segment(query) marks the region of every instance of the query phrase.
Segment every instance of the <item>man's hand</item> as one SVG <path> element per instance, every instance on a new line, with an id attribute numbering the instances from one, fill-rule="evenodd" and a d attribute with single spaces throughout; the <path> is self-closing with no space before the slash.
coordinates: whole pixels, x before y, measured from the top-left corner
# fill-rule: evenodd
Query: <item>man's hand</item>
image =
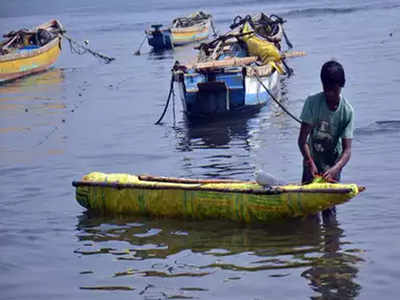
<path id="1" fill-rule="evenodd" d="M 340 168 L 335 165 L 335 166 L 332 167 L 326 170 L 322 175 L 325 180 L 329 182 L 337 182 L 336 177 L 337 179 L 339 172 L 340 174 Z"/>
<path id="2" fill-rule="evenodd" d="M 309 169 L 312 176 L 315 177 L 318 175 L 318 170 L 316 166 L 314 161 L 311 159 L 308 160 L 304 162 L 304 163 Z"/>

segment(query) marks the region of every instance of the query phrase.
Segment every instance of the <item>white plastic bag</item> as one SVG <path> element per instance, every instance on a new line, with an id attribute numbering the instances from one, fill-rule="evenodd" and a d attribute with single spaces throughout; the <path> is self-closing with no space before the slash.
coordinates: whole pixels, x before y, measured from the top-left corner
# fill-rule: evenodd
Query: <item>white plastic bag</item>
<path id="1" fill-rule="evenodd" d="M 255 173 L 255 179 L 258 184 L 265 186 L 273 186 L 286 185 L 287 183 L 285 181 L 275 177 L 268 173 L 262 170 L 257 170 Z"/>

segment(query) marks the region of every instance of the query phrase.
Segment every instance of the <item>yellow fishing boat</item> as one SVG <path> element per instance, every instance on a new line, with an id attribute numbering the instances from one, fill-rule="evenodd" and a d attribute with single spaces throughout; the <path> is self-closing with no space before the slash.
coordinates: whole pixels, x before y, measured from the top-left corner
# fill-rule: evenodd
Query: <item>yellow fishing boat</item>
<path id="1" fill-rule="evenodd" d="M 346 202 L 365 189 L 355 184 L 326 183 L 316 179 L 312 184 L 302 185 L 286 185 L 266 187 L 252 181 L 222 180 L 208 180 L 131 175 L 127 174 L 109 174 L 94 172 L 83 177 L 82 181 L 75 181 L 71 184 L 76 187 L 76 198 L 79 204 L 91 211 L 106 215 L 111 214 L 145 215 L 153 217 L 160 217 L 206 219 L 225 219 L 248 223 L 262 223 L 289 218 L 295 218 L 315 214 L 321 211 Z"/>
<path id="2" fill-rule="evenodd" d="M 171 28 L 172 41 L 174 46 L 179 46 L 203 40 L 208 38 L 210 34 L 214 31 L 215 32 L 213 25 L 212 16 L 201 11 L 199 11 L 187 17 L 183 17 L 177 18 L 173 20 Z"/>
<path id="3" fill-rule="evenodd" d="M 51 21 L 41 25 L 31 30 L 25 29 L 10 32 L 3 36 L 7 39 L 0 43 L 0 83 L 22 77 L 31 74 L 43 71 L 50 67 L 57 59 L 61 51 L 61 44 L 63 28 L 61 24 L 58 20 L 51 20 Z"/>

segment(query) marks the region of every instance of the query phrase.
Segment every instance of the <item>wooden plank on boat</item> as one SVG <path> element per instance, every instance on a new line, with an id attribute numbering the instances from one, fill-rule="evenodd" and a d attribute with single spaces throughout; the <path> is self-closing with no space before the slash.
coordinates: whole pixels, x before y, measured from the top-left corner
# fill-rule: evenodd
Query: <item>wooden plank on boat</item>
<path id="1" fill-rule="evenodd" d="M 86 186 L 91 187 L 98 187 L 115 189 L 119 190 L 124 189 L 131 189 L 154 190 L 176 190 L 197 191 L 210 192 L 227 193 L 250 194 L 259 195 L 263 195 L 280 194 L 287 191 L 277 187 L 273 187 L 265 189 L 260 189 L 238 188 L 233 189 L 231 188 L 211 187 L 203 186 L 207 183 L 196 183 L 184 185 L 177 183 L 174 185 L 166 185 L 154 183 L 153 184 L 133 183 L 105 182 L 81 181 L 73 181 L 72 184 L 75 187 L 82 187 Z M 348 193 L 352 189 L 344 189 L 339 191 L 339 189 L 335 189 L 335 193 Z M 295 190 L 290 190 L 291 193 Z"/>
<path id="2" fill-rule="evenodd" d="M 237 58 L 229 58 L 222 60 L 217 60 L 200 63 L 197 63 L 192 67 L 199 70 L 206 69 L 221 68 L 225 67 L 242 66 L 250 64 L 257 61 L 259 57 L 253 56 L 249 56 L 251 57 Z"/>
<path id="3" fill-rule="evenodd" d="M 306 54 L 306 52 L 302 51 L 289 51 L 291 52 L 286 52 L 282 54 L 282 57 L 285 58 L 289 58 L 305 56 Z"/>
<path id="4" fill-rule="evenodd" d="M 157 176 L 143 175 L 139 175 L 138 178 L 143 181 L 161 182 L 174 183 L 187 183 L 194 184 L 198 183 L 202 184 L 213 183 L 244 183 L 244 181 L 237 180 L 223 179 L 193 179 L 185 178 L 167 177 Z"/>
<path id="5" fill-rule="evenodd" d="M 353 192 L 351 188 L 323 188 L 305 189 L 300 186 L 295 189 L 289 189 L 284 186 L 274 186 L 269 188 L 263 189 L 239 188 L 232 188 L 210 187 L 204 186 L 202 185 L 208 183 L 193 183 L 190 185 L 173 185 L 162 185 L 154 184 L 146 185 L 138 183 L 101 182 L 85 181 L 73 181 L 72 184 L 75 187 L 89 186 L 94 187 L 100 187 L 118 189 L 132 189 L 155 190 L 180 190 L 203 191 L 226 193 L 233 193 L 261 195 L 265 194 L 266 195 L 287 193 L 290 194 L 296 193 L 313 194 L 345 194 Z M 361 192 L 365 190 L 366 187 L 358 186 L 358 191 Z"/>
<path id="6" fill-rule="evenodd" d="M 243 66 L 248 65 L 257 61 L 259 57 L 255 56 L 246 57 L 240 58 L 237 57 L 227 58 L 223 60 L 215 60 L 204 62 L 196 63 L 192 65 L 187 65 L 187 68 L 193 68 L 198 70 L 211 69 L 221 68 L 226 67 Z M 305 56 L 307 52 L 301 51 L 293 51 L 287 52 L 282 54 L 282 58 L 289 58 Z"/>

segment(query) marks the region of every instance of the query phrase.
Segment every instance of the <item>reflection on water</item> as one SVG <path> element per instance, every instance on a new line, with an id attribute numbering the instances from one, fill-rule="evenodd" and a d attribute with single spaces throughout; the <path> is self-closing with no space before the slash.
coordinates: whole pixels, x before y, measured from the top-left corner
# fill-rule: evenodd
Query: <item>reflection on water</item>
<path id="1" fill-rule="evenodd" d="M 344 251 L 341 248 L 341 244 L 340 239 L 343 235 L 343 231 L 338 225 L 335 217 L 330 220 L 323 222 L 322 230 L 323 236 L 321 248 L 322 255 L 317 259 L 319 261 L 300 275 L 309 280 L 311 288 L 322 296 L 323 299 L 352 299 L 358 296 L 361 289 L 360 285 L 354 281 L 358 272 L 357 263 L 364 260 L 355 254 L 362 252 L 358 249 L 348 249 Z M 320 299 L 322 297 L 311 297 L 313 299 Z"/>
<path id="2" fill-rule="evenodd" d="M 251 274 L 259 272 L 261 276 L 276 278 L 293 276 L 294 270 L 300 269 L 301 278 L 307 279 L 312 290 L 319 295 L 311 298 L 336 299 L 351 299 L 358 295 L 361 288 L 355 281 L 358 270 L 357 264 L 363 259 L 359 256 L 360 250 L 351 248 L 351 242 L 343 241 L 344 233 L 336 222 L 321 223 L 318 218 L 313 218 L 263 226 L 247 226 L 218 221 L 199 222 L 165 219 L 153 220 L 145 218 L 107 218 L 82 215 L 77 226 L 78 232 L 77 236 L 82 246 L 74 251 L 82 260 L 82 269 L 78 270 L 82 277 L 82 287 L 96 289 L 112 289 L 118 288 L 135 289 L 141 295 L 159 293 L 167 295 L 164 299 L 177 296 L 194 297 L 209 290 L 208 286 L 196 281 L 199 286 L 188 286 L 186 281 L 181 278 L 224 278 L 224 282 L 239 281 L 245 285 Z M 158 279 L 169 278 L 168 287 L 163 286 Z M 101 256 L 103 264 L 98 264 L 97 258 Z"/>
<path id="3" fill-rule="evenodd" d="M 59 98 L 59 94 L 60 85 L 64 79 L 64 75 L 62 69 L 54 68 L 37 74 L 34 74 L 0 85 L 0 113 L 6 112 L 9 113 L 27 113 L 32 111 L 36 113 L 51 112 L 55 110 L 65 109 L 66 107 L 65 103 Z"/>
<path id="4" fill-rule="evenodd" d="M 230 148 L 230 143 L 235 140 L 241 143 L 245 150 L 250 150 L 247 142 L 249 135 L 249 131 L 248 122 L 249 118 L 245 117 L 230 119 L 220 121 L 216 121 L 205 124 L 203 123 L 193 123 L 185 122 L 181 128 L 175 127 L 178 139 L 177 150 L 184 152 L 189 151 L 193 151 L 194 149 L 209 148 Z"/>
<path id="5" fill-rule="evenodd" d="M 182 169 L 184 173 L 178 175 L 186 177 L 201 177 L 239 179 L 246 180 L 253 179 L 254 171 L 259 167 L 257 153 L 260 149 L 274 147 L 281 139 L 285 139 L 288 132 L 293 130 L 292 121 L 271 99 L 270 103 L 258 110 L 246 114 L 240 113 L 234 116 L 211 120 L 199 119 L 190 121 L 185 118 L 180 122 L 174 125 L 176 144 L 176 149 L 182 153 L 183 160 Z M 279 99 L 283 105 L 287 106 L 287 80 L 281 80 L 282 90 Z"/>
<path id="6" fill-rule="evenodd" d="M 0 85 L 0 113 L 6 112 L 8 113 L 26 113 L 31 111 L 38 112 L 48 112 L 56 109 L 65 109 L 66 105 L 60 98 L 60 87 L 64 79 L 64 75 L 62 69 L 54 68 L 40 73 L 31 75 Z"/>
<path id="7" fill-rule="evenodd" d="M 58 68 L 52 68 L 48 70 L 40 73 L 34 74 L 0 85 L 0 146 L 2 150 L 3 159 L 8 160 L 19 159 L 19 154 L 23 155 L 23 150 L 27 148 L 23 143 L 28 143 L 29 148 L 42 143 L 66 120 L 64 116 L 67 111 L 68 104 L 63 96 L 64 87 L 63 83 L 64 79 L 64 71 Z M 37 141 L 40 136 L 40 142 Z"/>
<path id="8" fill-rule="evenodd" d="M 148 54 L 148 60 L 159 60 L 172 59 L 174 56 L 173 50 L 169 50 L 157 51 L 151 50 Z"/>
<path id="9" fill-rule="evenodd" d="M 58 68 L 51 68 L 51 69 L 35 74 L 34 74 L 0 85 L 0 93 L 3 96 L 7 94 L 10 96 L 10 94 L 19 94 L 19 98 L 23 94 L 28 93 L 43 94 L 46 90 L 59 84 L 64 80 L 64 75 L 62 70 Z"/>
<path id="10" fill-rule="evenodd" d="M 176 149 L 183 154 L 183 171 L 187 172 L 181 176 L 198 177 L 205 177 L 234 178 L 235 176 L 246 177 L 253 172 L 249 157 L 250 153 L 248 116 L 239 118 L 222 120 L 206 123 L 208 124 L 184 122 L 174 127 L 176 138 Z"/>

